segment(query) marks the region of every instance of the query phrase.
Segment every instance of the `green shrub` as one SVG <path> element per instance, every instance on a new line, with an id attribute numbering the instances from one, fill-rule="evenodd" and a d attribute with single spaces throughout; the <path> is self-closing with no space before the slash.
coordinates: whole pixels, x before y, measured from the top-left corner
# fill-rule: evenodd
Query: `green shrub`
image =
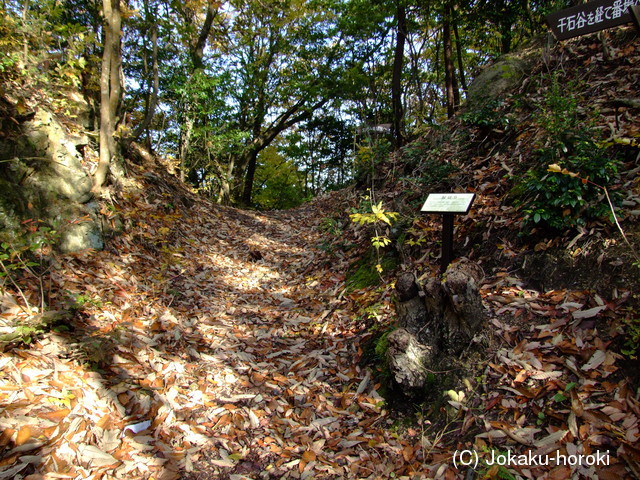
<path id="1" fill-rule="evenodd" d="M 379 285 L 382 281 L 379 268 L 385 271 L 390 271 L 396 268 L 398 264 L 397 258 L 390 253 L 380 258 L 377 257 L 375 251 L 369 250 L 365 256 L 351 265 L 347 273 L 345 283 L 347 293 Z"/>
<path id="2" fill-rule="evenodd" d="M 23 231 L 18 235 L 4 235 L 0 244 L 0 292 L 4 291 L 7 285 L 11 285 L 16 293 L 21 297 L 24 303 L 24 307 L 29 312 L 34 311 L 19 283 L 21 277 L 27 277 L 29 282 L 35 281 L 39 284 L 40 296 L 40 312 L 44 311 L 46 305 L 44 279 L 51 258 L 52 248 L 59 238 L 58 232 L 47 226 L 43 226 L 32 220 L 25 220 L 23 224 Z"/>
<path id="3" fill-rule="evenodd" d="M 574 81 L 562 86 L 557 76 L 553 76 L 548 90 L 540 102 L 534 122 L 544 131 L 539 145 L 535 150 L 536 166 L 528 170 L 513 191 L 524 216 L 524 227 L 542 226 L 560 230 L 585 224 L 589 220 L 601 218 L 610 214 L 608 203 L 604 199 L 602 187 L 608 187 L 617 176 L 618 160 L 608 154 L 595 137 L 595 112 L 582 112 L 580 107 L 579 86 Z M 550 163 L 575 173 L 579 176 L 558 175 L 548 171 Z"/>
<path id="4" fill-rule="evenodd" d="M 362 184 L 366 185 L 370 184 L 372 180 L 376 178 L 376 168 L 386 160 L 387 160 L 392 150 L 391 143 L 385 139 L 371 139 L 358 146 L 354 160 L 354 178 L 357 184 Z"/>
<path id="5" fill-rule="evenodd" d="M 403 177 L 404 181 L 412 185 L 412 190 L 422 190 L 430 188 L 435 188 L 447 179 L 450 175 L 458 170 L 456 166 L 449 162 L 443 161 L 439 151 L 429 142 L 422 140 L 417 140 L 405 146 L 402 150 L 402 161 L 407 169 L 411 168 L 411 173 L 409 177 Z"/>
<path id="6" fill-rule="evenodd" d="M 502 128 L 508 126 L 511 119 L 505 112 L 505 108 L 507 104 L 504 99 L 495 99 L 485 103 L 478 107 L 461 114 L 461 119 L 465 125 L 492 128 Z"/>
<path id="7" fill-rule="evenodd" d="M 634 318 L 625 320 L 625 332 L 626 338 L 624 346 L 621 350 L 622 353 L 631 359 L 637 359 L 640 348 L 640 318 Z"/>

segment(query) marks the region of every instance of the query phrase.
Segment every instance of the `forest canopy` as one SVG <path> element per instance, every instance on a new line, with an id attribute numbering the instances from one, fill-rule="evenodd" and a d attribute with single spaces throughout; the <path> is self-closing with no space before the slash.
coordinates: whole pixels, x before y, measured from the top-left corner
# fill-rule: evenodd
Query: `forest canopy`
<path id="1" fill-rule="evenodd" d="M 95 178 L 98 188 L 107 181 L 110 163 L 135 141 L 178 164 L 181 178 L 220 203 L 269 208 L 292 206 L 323 191 L 345 185 L 358 176 L 358 157 L 374 151 L 388 152 L 397 149 L 425 129 L 453 115 L 463 101 L 470 81 L 487 62 L 516 48 L 547 29 L 542 18 L 551 11 L 568 6 L 569 1 L 479 0 L 474 2 L 379 0 L 267 0 L 263 1 L 73 0 L 4 0 L 0 28 L 0 73 L 39 88 L 80 89 L 92 106 L 95 116 L 94 130 L 100 127 L 100 164 Z"/>

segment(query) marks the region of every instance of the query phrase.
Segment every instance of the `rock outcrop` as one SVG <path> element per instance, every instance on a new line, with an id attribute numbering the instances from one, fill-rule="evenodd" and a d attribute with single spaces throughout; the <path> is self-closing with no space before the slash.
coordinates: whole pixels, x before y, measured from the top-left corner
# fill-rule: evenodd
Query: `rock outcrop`
<path id="1" fill-rule="evenodd" d="M 488 66 L 477 76 L 469 86 L 467 98 L 467 104 L 473 108 L 477 108 L 487 103 L 503 98 L 505 94 L 522 83 L 522 79 L 529 74 L 538 63 L 543 53 L 543 49 L 535 42 L 529 47 L 504 55 Z"/>
<path id="2" fill-rule="evenodd" d="M 75 251 L 89 248 L 102 249 L 104 244 L 98 211 L 99 207 L 92 193 L 92 179 L 83 166 L 81 150 L 88 148 L 89 140 L 85 135 L 71 135 L 60 121 L 48 110 L 40 108 L 20 121 L 5 108 L 2 114 L 3 133 L 0 137 L 0 234 L 5 242 L 19 235 L 21 224 L 26 220 L 34 220 L 55 229 L 60 234 L 57 246 L 63 252 Z M 5 107 L 11 103 L 3 99 Z"/>

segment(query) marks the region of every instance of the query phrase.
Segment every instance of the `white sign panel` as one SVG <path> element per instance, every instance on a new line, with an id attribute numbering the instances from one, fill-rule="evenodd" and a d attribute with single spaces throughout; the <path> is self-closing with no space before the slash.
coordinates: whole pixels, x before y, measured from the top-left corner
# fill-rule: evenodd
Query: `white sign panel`
<path id="1" fill-rule="evenodd" d="M 475 193 L 433 193 L 429 194 L 421 210 L 422 212 L 429 213 L 448 213 L 467 214 L 475 198 Z"/>

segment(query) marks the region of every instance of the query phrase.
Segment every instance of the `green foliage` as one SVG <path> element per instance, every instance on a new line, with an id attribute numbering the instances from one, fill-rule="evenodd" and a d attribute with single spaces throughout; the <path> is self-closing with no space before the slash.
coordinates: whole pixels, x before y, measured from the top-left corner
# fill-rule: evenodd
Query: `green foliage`
<path id="1" fill-rule="evenodd" d="M 51 246 L 56 242 L 59 236 L 57 232 L 49 227 L 43 226 L 39 227 L 35 222 L 29 220 L 24 223 L 26 228 L 22 236 L 12 240 L 8 240 L 0 244 L 0 263 L 2 270 L 0 273 L 0 278 L 8 275 L 12 272 L 23 270 L 29 270 L 33 267 L 37 267 L 42 265 L 45 250 L 50 250 Z"/>
<path id="2" fill-rule="evenodd" d="M 622 353 L 631 359 L 637 359 L 640 351 L 640 318 L 625 319 L 625 334 L 626 338 L 624 346 L 621 350 Z"/>
<path id="3" fill-rule="evenodd" d="M 392 225 L 392 221 L 396 220 L 399 214 L 396 212 L 389 212 L 384 209 L 381 202 L 375 205 L 370 202 L 370 197 L 366 196 L 365 201 L 370 205 L 370 212 L 362 213 L 356 211 L 349 216 L 353 222 L 362 225 L 369 224 L 373 225 L 375 234 L 371 238 L 371 242 L 375 250 L 379 261 L 376 265 L 376 269 L 380 274 L 384 269 L 380 261 L 380 249 L 390 244 L 391 240 L 385 235 L 381 235 L 378 229 L 380 224 Z"/>
<path id="4" fill-rule="evenodd" d="M 3 73 L 12 70 L 19 60 L 19 43 L 17 35 L 18 33 L 18 25 L 16 19 L 12 17 L 5 12 L 0 12 L 0 73 Z"/>
<path id="5" fill-rule="evenodd" d="M 387 360 L 386 356 L 389 346 L 388 341 L 388 337 L 396 328 L 394 325 L 381 334 L 375 341 L 375 345 L 374 349 L 376 357 L 381 364 L 386 364 Z"/>
<path id="6" fill-rule="evenodd" d="M 7 238 L 0 245 L 0 292 L 4 289 L 7 282 L 13 285 L 14 289 L 21 297 L 28 312 L 33 310 L 26 296 L 18 283 L 18 277 L 26 275 L 40 283 L 40 302 L 42 311 L 45 303 L 43 282 L 42 278 L 48 258 L 52 251 L 52 247 L 59 238 L 58 232 L 47 226 L 40 226 L 32 220 L 23 221 L 24 230 L 21 236 L 11 239 Z"/>
<path id="7" fill-rule="evenodd" d="M 71 0 L 59 1 L 46 0 L 39 2 L 27 2 L 24 6 L 10 1 L 0 14 L 0 73 L 21 75 L 28 85 L 38 81 L 40 89 L 51 86 L 80 87 L 82 74 L 86 73 L 87 59 L 92 56 L 89 52 L 98 43 L 93 29 L 86 23 L 92 15 L 83 15 L 87 10 L 71 4 Z M 51 93 L 55 95 L 58 90 L 54 88 Z"/>
<path id="8" fill-rule="evenodd" d="M 528 170 L 513 191 L 524 216 L 524 226 L 529 229 L 538 226 L 548 227 L 559 230 L 584 225 L 587 221 L 601 218 L 608 215 L 610 211 L 601 187 L 609 186 L 616 178 L 619 161 L 614 157 L 609 156 L 596 140 L 594 127 L 595 113 L 591 111 L 586 119 L 580 109 L 579 85 L 573 82 L 562 86 L 559 77 L 555 74 L 550 80 L 550 87 L 541 102 L 535 120 L 544 133 L 542 140 L 536 150 L 537 166 Z M 550 163 L 576 173 L 576 176 L 554 174 L 547 169 Z"/>
<path id="9" fill-rule="evenodd" d="M 278 151 L 276 147 L 272 145 L 261 152 L 259 156 L 254 187 L 253 201 L 259 209 L 286 209 L 298 206 L 308 198 L 305 194 L 305 178 L 303 173 L 298 170 L 292 161 L 282 156 Z"/>
<path id="10" fill-rule="evenodd" d="M 359 225 L 370 224 L 375 224 L 381 222 L 383 222 L 390 226 L 395 219 L 397 218 L 398 214 L 397 212 L 389 212 L 385 211 L 380 201 L 377 205 L 371 205 L 371 212 L 367 213 L 361 213 L 357 212 L 350 215 L 351 220 Z"/>
<path id="11" fill-rule="evenodd" d="M 356 290 L 377 286 L 381 283 L 380 271 L 388 271 L 397 267 L 397 259 L 391 255 L 387 255 L 380 257 L 376 256 L 374 251 L 370 250 L 368 254 L 350 266 L 347 272 L 345 281 L 347 294 Z"/>
<path id="12" fill-rule="evenodd" d="M 503 128 L 508 126 L 511 120 L 505 111 L 506 102 L 502 99 L 496 99 L 489 101 L 474 109 L 468 111 L 460 115 L 461 119 L 465 125 L 476 126 L 491 128 Z"/>
<path id="13" fill-rule="evenodd" d="M 94 297 L 88 294 L 75 295 L 71 309 L 75 311 L 83 311 L 88 308 L 99 308 L 103 306 L 101 299 Z"/>
<path id="14" fill-rule="evenodd" d="M 416 167 L 413 178 L 407 180 L 417 183 L 414 188 L 417 190 L 436 186 L 446 180 L 450 175 L 459 169 L 451 163 L 439 160 L 439 156 L 436 150 L 430 143 L 418 140 L 410 143 L 402 149 L 402 156 L 403 162 L 407 165 Z"/>
<path id="15" fill-rule="evenodd" d="M 354 165 L 354 175 L 356 182 L 365 183 L 370 183 L 375 176 L 376 167 L 386 160 L 387 160 L 392 149 L 390 141 L 383 139 L 368 142 L 359 146 L 355 154 Z"/>
<path id="16" fill-rule="evenodd" d="M 357 290 L 375 286 L 380 283 L 380 277 L 371 264 L 370 259 L 365 257 L 352 265 L 346 275 L 345 283 L 347 292 L 351 292 Z"/>
<path id="17" fill-rule="evenodd" d="M 326 217 L 321 220 L 319 227 L 321 231 L 329 234 L 333 236 L 338 237 L 342 235 L 343 231 L 341 223 L 338 219 Z"/>

